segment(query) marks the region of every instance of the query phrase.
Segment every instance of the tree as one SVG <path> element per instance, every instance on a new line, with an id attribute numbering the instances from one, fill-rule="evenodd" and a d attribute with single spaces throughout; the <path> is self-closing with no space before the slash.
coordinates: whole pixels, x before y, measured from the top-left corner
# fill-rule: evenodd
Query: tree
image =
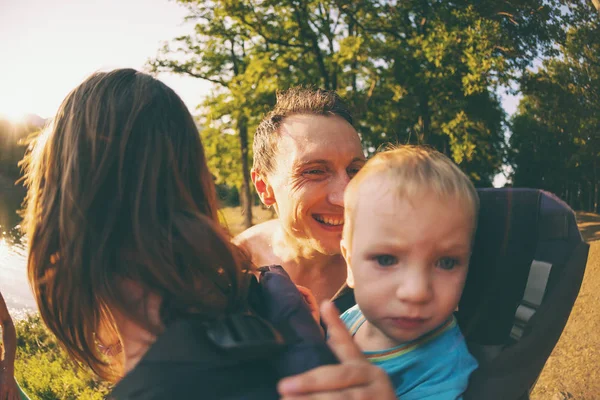
<path id="1" fill-rule="evenodd" d="M 371 101 L 372 106 L 364 122 L 369 147 L 376 150 L 381 143 L 389 141 L 429 144 L 450 156 L 481 186 L 489 185 L 503 162 L 504 148 L 503 130 L 504 116 L 495 92 L 497 88 L 514 80 L 533 58 L 550 51 L 552 39 L 559 34 L 558 15 L 540 1 L 482 2 L 446 2 L 424 1 L 380 2 L 373 1 L 365 8 L 365 3 L 345 2 L 343 10 L 359 25 L 359 33 L 369 41 L 370 57 L 376 59 L 378 83 Z M 382 121 L 381 114 L 387 117 Z"/>
<path id="2" fill-rule="evenodd" d="M 195 4 L 185 1 L 180 3 L 188 3 L 190 14 L 187 19 L 196 22 L 193 35 L 182 36 L 173 40 L 177 47 L 173 50 L 170 44 L 165 44 L 157 58 L 149 62 L 152 72 L 169 71 L 187 75 L 212 82 L 216 87 L 215 93 L 207 99 L 204 105 L 207 109 L 208 129 L 212 120 L 218 122 L 227 116 L 227 123 L 235 129 L 239 142 L 241 169 L 241 190 L 242 206 L 247 227 L 252 226 L 252 206 L 249 171 L 248 125 L 251 118 L 255 115 L 253 105 L 260 103 L 254 99 L 262 94 L 253 90 L 266 75 L 266 70 L 260 68 L 258 57 L 252 58 L 248 53 L 252 48 L 248 32 L 238 24 L 233 23 L 226 15 L 225 10 L 219 2 L 199 2 Z"/>
<path id="3" fill-rule="evenodd" d="M 174 40 L 175 48 L 168 43 L 151 63 L 153 70 L 186 74 L 213 82 L 216 89 L 203 105 L 203 123 L 211 139 L 230 143 L 230 137 L 216 131 L 234 129 L 239 142 L 239 168 L 242 178 L 242 198 L 249 199 L 248 163 L 250 132 L 267 108 L 273 104 L 275 90 L 301 84 L 318 86 L 337 91 L 350 102 L 356 112 L 356 124 L 367 152 L 371 153 L 387 142 L 428 144 L 451 156 L 479 186 L 489 185 L 503 163 L 506 150 L 503 132 L 505 117 L 496 94 L 497 88 L 514 80 L 536 57 L 553 53 L 552 41 L 560 35 L 561 16 L 557 6 L 559 0 L 459 1 L 452 2 L 428 1 L 340 0 L 243 0 L 177 0 L 189 8 L 189 21 L 194 23 L 194 33 Z M 230 171 L 235 161 L 214 163 Z M 236 174 L 220 171 L 215 175 L 232 177 Z M 247 225 L 252 222 L 246 209 Z"/>
<path id="4" fill-rule="evenodd" d="M 518 114 L 513 121 L 511 144 L 513 149 L 512 158 L 515 184 L 535 186 L 551 190 L 567 200 L 572 207 L 587 210 L 600 211 L 599 159 L 600 155 L 600 116 L 597 111 L 600 107 L 600 23 L 587 3 L 573 2 L 570 6 L 568 18 L 569 24 L 566 37 L 560 44 L 560 56 L 545 61 L 541 70 L 525 74 L 523 89 L 525 96 L 520 106 Z"/>
<path id="5" fill-rule="evenodd" d="M 46 121 L 35 115 L 30 115 L 18 122 L 12 122 L 8 120 L 0 118 L 0 175 L 14 180 L 18 179 L 21 173 L 19 163 L 25 154 L 27 138 L 31 135 L 40 130 Z"/>

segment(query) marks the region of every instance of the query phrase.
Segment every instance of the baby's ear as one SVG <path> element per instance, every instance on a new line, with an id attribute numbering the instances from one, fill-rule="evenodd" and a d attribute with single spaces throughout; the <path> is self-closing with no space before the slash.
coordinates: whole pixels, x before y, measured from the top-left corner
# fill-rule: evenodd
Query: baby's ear
<path id="1" fill-rule="evenodd" d="M 344 239 L 342 238 L 340 245 L 342 255 L 346 262 L 347 268 L 347 277 L 346 281 L 347 285 L 351 288 L 354 288 L 354 280 L 352 271 L 351 266 L 351 261 L 350 252 L 346 243 Z"/>

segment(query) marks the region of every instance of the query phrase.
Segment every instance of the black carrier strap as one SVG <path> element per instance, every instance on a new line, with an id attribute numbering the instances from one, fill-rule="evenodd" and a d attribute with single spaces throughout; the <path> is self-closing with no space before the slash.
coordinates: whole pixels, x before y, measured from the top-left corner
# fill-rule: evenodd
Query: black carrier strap
<path id="1" fill-rule="evenodd" d="M 245 314 L 235 314 L 210 324 L 198 318 L 191 317 L 174 321 L 156 341 L 136 367 L 117 384 L 109 398 L 121 400 L 155 400 L 169 398 L 236 399 L 258 400 L 279 398 L 276 392 L 277 374 L 272 365 L 271 359 L 284 349 L 281 339 L 268 323 L 257 316 Z"/>
<path id="2" fill-rule="evenodd" d="M 357 304 L 355 299 L 353 290 L 345 283 L 342 288 L 333 296 L 332 301 L 337 308 L 341 314 L 346 311 L 350 308 Z"/>
<path id="3" fill-rule="evenodd" d="M 471 376 L 468 390 L 464 395 L 464 400 L 521 400 L 527 398 L 564 328 L 578 293 L 583 278 L 589 247 L 581 238 L 574 213 L 566 204 L 552 194 L 534 189 L 480 189 L 480 218 L 468 277 L 459 308 L 459 323 L 466 337 L 470 351 L 479 360 L 479 368 Z"/>
<path id="4" fill-rule="evenodd" d="M 236 357 L 243 359 L 260 358 L 268 354 L 280 351 L 285 347 L 286 342 L 280 333 L 269 323 L 265 320 L 255 315 L 247 313 L 231 315 L 209 324 L 205 324 L 207 337 L 212 343 L 220 349 L 227 352 L 234 353 Z"/>
<path id="5" fill-rule="evenodd" d="M 325 340 L 304 299 L 283 269 L 277 266 L 262 268 L 260 284 L 255 282 L 251 285 L 251 311 L 230 314 L 212 322 L 191 316 L 174 320 L 151 347 L 137 366 L 115 388 L 111 395 L 113 399 L 145 399 L 180 398 L 269 400 L 278 398 L 275 387 L 278 380 L 283 377 L 300 373 L 318 366 L 338 362 L 326 344 Z"/>

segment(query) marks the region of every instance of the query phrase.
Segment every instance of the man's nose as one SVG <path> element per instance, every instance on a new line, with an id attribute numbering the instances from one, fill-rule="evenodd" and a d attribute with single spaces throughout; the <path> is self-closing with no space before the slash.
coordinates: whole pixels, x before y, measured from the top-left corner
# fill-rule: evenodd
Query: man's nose
<path id="1" fill-rule="evenodd" d="M 331 184 L 328 199 L 330 203 L 337 206 L 344 207 L 344 192 L 350 180 L 350 178 L 345 170 L 343 173 L 337 174 Z"/>

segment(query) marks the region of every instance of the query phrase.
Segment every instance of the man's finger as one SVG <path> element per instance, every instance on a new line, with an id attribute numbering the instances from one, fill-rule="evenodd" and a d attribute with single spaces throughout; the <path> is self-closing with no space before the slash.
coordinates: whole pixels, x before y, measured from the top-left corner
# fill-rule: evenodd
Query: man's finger
<path id="1" fill-rule="evenodd" d="M 353 398 L 349 397 L 348 398 L 348 394 L 345 390 L 344 392 L 326 392 L 311 394 L 295 396 L 286 396 L 281 398 L 281 400 L 350 400 Z"/>
<path id="2" fill-rule="evenodd" d="M 319 367 L 301 374 L 286 378 L 280 381 L 278 385 L 278 390 L 281 395 L 295 395 L 329 391 L 334 391 L 351 387 L 358 387 L 368 385 L 371 378 L 369 372 L 365 373 L 364 368 L 357 368 L 357 364 L 347 365 L 328 365 Z"/>
<path id="3" fill-rule="evenodd" d="M 354 342 L 347 328 L 339 317 L 339 312 L 333 303 L 329 301 L 324 301 L 321 306 L 321 317 L 327 328 L 327 332 L 329 337 L 328 344 L 341 363 L 352 362 L 367 362 L 358 346 Z"/>
<path id="4" fill-rule="evenodd" d="M 322 392 L 313 394 L 286 396 L 282 397 L 281 400 L 353 400 L 370 399 L 380 400 L 378 392 L 370 389 L 366 389 L 362 388 L 351 388 L 341 391 Z"/>

